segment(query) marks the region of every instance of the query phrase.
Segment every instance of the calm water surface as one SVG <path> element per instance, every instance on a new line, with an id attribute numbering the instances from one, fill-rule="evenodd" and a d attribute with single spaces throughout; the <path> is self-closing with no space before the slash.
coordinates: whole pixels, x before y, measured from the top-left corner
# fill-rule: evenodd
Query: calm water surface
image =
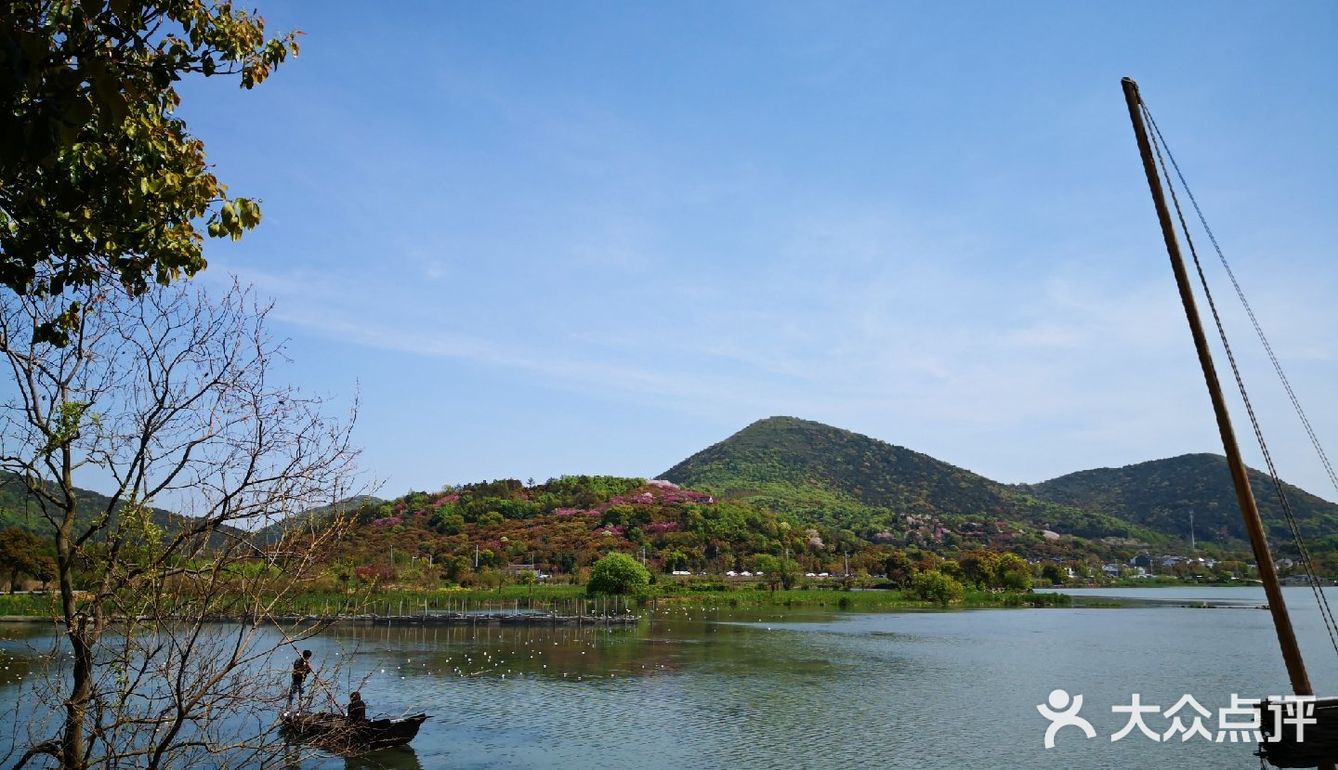
<path id="1" fill-rule="evenodd" d="M 1193 739 L 1158 744 L 1136 733 L 1116 743 L 1109 739 L 1128 719 L 1110 710 L 1140 692 L 1143 701 L 1167 708 L 1187 693 L 1215 714 L 1204 726 L 1216 730 L 1216 709 L 1228 705 L 1232 693 L 1272 696 L 1288 689 L 1262 592 L 1248 587 L 1104 590 L 1104 596 L 1136 596 L 1166 601 L 1166 605 L 1118 609 L 1062 609 L 864 614 L 813 611 L 665 610 L 632 629 L 472 627 L 430 628 L 342 627 L 308 643 L 336 680 L 336 691 L 360 687 L 374 712 L 395 714 L 423 710 L 432 715 L 411 748 L 357 758 L 315 757 L 300 764 L 310 770 L 381 768 L 828 768 L 1087 768 L 1172 767 L 1257 768 L 1250 746 Z M 1338 695 L 1338 659 L 1319 621 L 1309 589 L 1287 589 L 1316 688 Z M 1047 722 L 1036 709 L 1056 687 L 1085 697 L 1081 713 L 1098 732 L 1090 741 L 1072 727 L 1058 733 L 1054 750 L 1042 747 Z M 0 702 L 22 697 L 17 686 L 0 688 Z M 1165 731 L 1171 721 L 1153 714 L 1148 726 Z M 19 642 L 5 647 L 22 655 Z"/>

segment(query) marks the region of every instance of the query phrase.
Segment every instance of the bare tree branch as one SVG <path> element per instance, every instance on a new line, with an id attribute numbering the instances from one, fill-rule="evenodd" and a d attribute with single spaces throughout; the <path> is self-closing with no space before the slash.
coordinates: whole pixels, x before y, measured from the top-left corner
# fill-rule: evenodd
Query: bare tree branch
<path id="1" fill-rule="evenodd" d="M 32 330 L 57 315 L 64 305 L 48 298 L 0 297 L 0 351 L 12 376 L 0 405 L 0 470 L 16 474 L 41 508 L 56 555 L 60 627 L 67 653 L 53 656 L 31 690 L 46 707 L 11 750 L 21 766 L 44 754 L 70 770 L 125 763 L 152 768 L 192 766 L 207 755 L 211 764 L 241 764 L 274 749 L 274 716 L 280 697 L 272 673 L 296 641 L 322 630 L 324 621 L 279 630 L 271 625 L 279 607 L 317 578 L 324 553 L 336 542 L 344 522 L 334 514 L 319 526 L 261 542 L 255 532 L 309 509 L 351 496 L 357 452 L 349 437 L 354 418 L 333 420 L 324 401 L 277 382 L 273 371 L 284 350 L 264 329 L 268 307 L 239 285 L 212 299 L 199 288 L 177 285 L 132 298 L 115 286 L 87 290 L 79 298 L 85 312 L 66 347 L 33 342 Z M 93 511 L 80 504 L 76 471 L 113 486 L 106 504 Z M 187 515 L 166 517 L 153 506 L 177 509 Z"/>

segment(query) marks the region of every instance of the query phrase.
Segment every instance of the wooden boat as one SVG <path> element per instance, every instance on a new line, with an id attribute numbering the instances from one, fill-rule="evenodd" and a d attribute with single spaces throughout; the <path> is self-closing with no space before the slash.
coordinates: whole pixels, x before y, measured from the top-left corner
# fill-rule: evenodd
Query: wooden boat
<path id="1" fill-rule="evenodd" d="M 387 718 L 352 722 L 341 714 L 325 712 L 287 713 L 282 714 L 282 731 L 285 738 L 294 742 L 307 744 L 341 755 L 355 754 L 406 745 L 416 737 L 419 729 L 428 716 L 424 713 L 396 718 Z"/>
<path id="2" fill-rule="evenodd" d="M 1278 767 L 1338 770 L 1338 698 L 1316 699 L 1289 616 L 1272 554 L 1237 441 L 1202 324 L 1162 180 L 1171 178 L 1159 132 L 1150 137 L 1147 122 L 1156 130 L 1134 80 L 1124 77 L 1122 86 L 1142 161 L 1178 289 L 1212 404 L 1238 501 L 1249 538 L 1293 692 L 1310 702 L 1286 704 L 1261 699 L 1256 712 L 1262 737 L 1256 755 Z M 1332 613 L 1320 589 L 1321 581 L 1313 573 L 1304 549 L 1299 549 L 1327 622 L 1332 622 Z M 1252 410 L 1250 417 L 1285 511 L 1287 505 Z M 1184 228 L 1185 217 L 1172 185 L 1171 191 L 1177 217 Z M 1198 256 L 1186 229 L 1186 239 L 1197 268 Z M 1310 427 L 1287 384 L 1288 391 L 1308 431 Z M 1244 402 L 1250 404 L 1239 374 L 1235 375 Z M 1199 275 L 1211 307 L 1212 299 L 1200 268 Z M 1218 330 L 1225 346 L 1225 333 L 1219 321 Z M 1322 458 L 1323 453 L 1312 433 L 1311 437 Z M 1276 370 L 1286 386 L 1280 367 Z"/>
<path id="3" fill-rule="evenodd" d="M 1266 702 L 1261 705 L 1261 722 L 1265 739 L 1260 745 L 1258 755 L 1278 768 L 1312 768 L 1333 762 L 1338 756 L 1338 698 L 1324 698 L 1315 700 L 1314 712 L 1315 724 L 1307 724 L 1299 741 L 1295 725 L 1282 724 L 1280 729 L 1272 714 L 1272 707 L 1282 708 L 1282 704 Z"/>

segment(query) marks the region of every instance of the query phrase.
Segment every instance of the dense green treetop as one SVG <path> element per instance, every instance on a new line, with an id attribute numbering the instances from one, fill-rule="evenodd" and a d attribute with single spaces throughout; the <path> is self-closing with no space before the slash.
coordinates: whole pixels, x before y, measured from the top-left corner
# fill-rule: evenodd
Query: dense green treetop
<path id="1" fill-rule="evenodd" d="M 592 595 L 618 595 L 635 594 L 645 590 L 649 584 L 649 574 L 646 568 L 634 559 L 626 554 L 618 552 L 612 552 L 602 558 L 593 565 L 590 580 L 587 586 L 587 592 Z"/>
<path id="2" fill-rule="evenodd" d="M 139 295 L 154 281 L 164 284 L 204 269 L 201 226 L 212 236 L 238 238 L 261 220 L 255 200 L 232 196 L 207 165 L 204 144 L 175 113 L 180 101 L 175 84 L 186 76 L 234 76 L 247 90 L 264 81 L 278 64 L 298 52 L 295 33 L 266 38 L 263 19 L 219 0 L 9 0 L 0 7 L 0 284 L 20 294 L 54 295 L 112 278 Z M 72 301 L 62 317 L 37 330 L 43 338 L 63 344 L 82 310 Z"/>

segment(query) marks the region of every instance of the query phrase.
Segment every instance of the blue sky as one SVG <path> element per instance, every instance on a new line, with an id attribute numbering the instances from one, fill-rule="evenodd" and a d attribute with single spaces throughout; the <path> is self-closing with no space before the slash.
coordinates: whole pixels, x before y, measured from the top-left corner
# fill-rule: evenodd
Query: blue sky
<path id="1" fill-rule="evenodd" d="M 782 2 L 266 3 L 259 6 L 271 30 L 303 29 L 303 53 L 253 93 L 216 81 L 185 84 L 183 112 L 233 192 L 262 199 L 265 222 L 238 244 L 210 243 L 207 282 L 235 273 L 275 300 L 276 332 L 291 339 L 288 375 L 309 390 L 345 399 L 360 391 L 363 464 L 387 496 L 485 478 L 591 473 L 653 475 L 762 416 L 785 414 L 820 420 L 913 448 L 1003 481 L 1018 482 L 1195 451 L 1221 451 L 1158 234 L 1120 91 L 1120 76 L 1137 77 L 1322 437 L 1338 435 L 1338 411 L 1328 399 L 1338 368 L 1333 356 L 1338 152 L 1332 139 L 1338 111 L 1338 6 L 1331 3 L 788 3 Z M 1246 355 L 1247 374 L 1286 477 L 1330 498 L 1335 497 L 1257 356 Z"/>

